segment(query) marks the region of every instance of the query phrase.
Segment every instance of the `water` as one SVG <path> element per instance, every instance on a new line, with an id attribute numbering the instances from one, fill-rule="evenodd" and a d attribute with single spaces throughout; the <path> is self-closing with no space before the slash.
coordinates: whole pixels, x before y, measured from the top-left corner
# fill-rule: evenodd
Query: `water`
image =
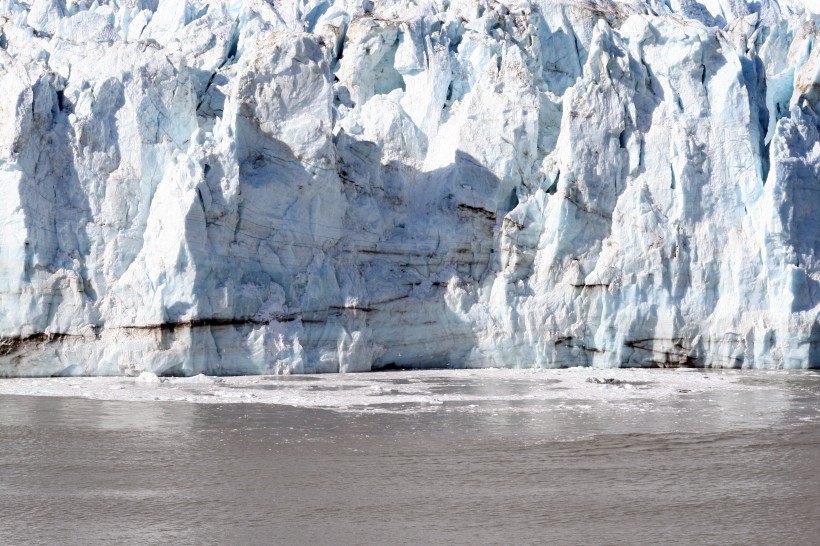
<path id="1" fill-rule="evenodd" d="M 561 401 L 526 398 L 533 388 L 560 389 L 564 376 L 510 376 L 400 373 L 355 377 L 355 381 L 380 385 L 385 393 L 414 384 L 446 398 L 442 404 L 380 402 L 379 397 L 365 405 L 329 409 L 263 404 L 116 401 L 0 395 L 0 543 L 81 544 L 109 543 L 242 544 L 280 543 L 341 544 L 381 543 L 740 544 L 816 544 L 820 529 L 820 381 L 818 374 L 740 375 L 725 389 L 651 396 L 651 383 L 624 403 L 598 395 L 618 387 L 589 384 L 589 395 L 576 393 Z M 264 391 L 275 392 L 292 385 L 326 394 L 335 387 L 351 387 L 350 380 L 329 378 L 319 381 L 275 382 Z"/>

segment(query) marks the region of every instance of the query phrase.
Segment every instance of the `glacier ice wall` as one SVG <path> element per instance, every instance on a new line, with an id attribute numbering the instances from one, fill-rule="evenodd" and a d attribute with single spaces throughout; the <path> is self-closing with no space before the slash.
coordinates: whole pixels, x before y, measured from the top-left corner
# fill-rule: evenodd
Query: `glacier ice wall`
<path id="1" fill-rule="evenodd" d="M 815 0 L 544 0 L 499 2 L 492 0 L 0 0 L 0 375 L 133 374 L 146 369 L 162 374 L 360 371 L 391 366 L 544 367 L 576 365 L 617 366 L 820 367 L 820 18 Z"/>

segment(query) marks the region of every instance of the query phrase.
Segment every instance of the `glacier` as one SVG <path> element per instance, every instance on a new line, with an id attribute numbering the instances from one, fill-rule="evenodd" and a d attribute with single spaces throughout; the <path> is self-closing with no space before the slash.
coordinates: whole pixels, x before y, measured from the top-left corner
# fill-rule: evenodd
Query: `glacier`
<path id="1" fill-rule="evenodd" d="M 380 0 L 0 0 L 0 376 L 257 374 L 367 371 L 395 367 L 636 367 L 819 368 L 820 360 L 820 4 L 815 0 Z"/>

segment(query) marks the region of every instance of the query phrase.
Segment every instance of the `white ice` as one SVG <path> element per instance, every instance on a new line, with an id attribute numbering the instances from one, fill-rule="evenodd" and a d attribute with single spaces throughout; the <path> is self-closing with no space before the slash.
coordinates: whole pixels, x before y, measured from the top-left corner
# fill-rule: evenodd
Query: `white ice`
<path id="1" fill-rule="evenodd" d="M 463 370 L 417 370 L 350 374 L 243 376 L 145 377 L 129 378 L 107 377 L 41 378 L 17 378 L 0 381 L 0 395 L 76 397 L 98 400 L 138 402 L 143 401 L 185 402 L 201 404 L 267 404 L 348 411 L 407 413 L 422 411 L 514 411 L 518 408 L 526 411 L 547 412 L 564 409 L 632 412 L 659 411 L 689 398 L 712 403 L 711 398 L 741 394 L 754 406 L 757 394 L 789 396 L 783 382 L 790 376 L 787 371 L 750 372 L 728 371 L 706 373 L 693 370 L 601 369 L 579 367 L 557 370 L 520 370 L 498 369 Z M 758 410 L 775 416 L 788 405 L 784 398 L 775 408 L 765 405 Z"/>
<path id="2" fill-rule="evenodd" d="M 0 0 L 0 376 L 254 374 L 353 371 L 398 367 L 712 366 L 717 367 L 820 367 L 820 142 L 820 56 L 817 0 L 596 0 L 384 0 L 306 0 L 272 3 L 265 0 Z"/>

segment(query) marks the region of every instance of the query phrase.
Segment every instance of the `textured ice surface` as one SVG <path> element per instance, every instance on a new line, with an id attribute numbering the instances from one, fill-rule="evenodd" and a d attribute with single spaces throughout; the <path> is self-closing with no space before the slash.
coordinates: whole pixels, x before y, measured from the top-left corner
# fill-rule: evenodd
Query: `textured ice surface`
<path id="1" fill-rule="evenodd" d="M 220 0 L 0 0 L 0 375 L 156 374 L 173 375 L 371 370 L 382 367 L 508 367 L 697 365 L 727 367 L 820 367 L 820 142 L 820 54 L 816 0 L 595 1 L 391 0 Z"/>
<path id="2" fill-rule="evenodd" d="M 600 369 L 585 367 L 556 370 L 535 369 L 421 370 L 356 374 L 249 376 L 218 377 L 201 375 L 159 378 L 147 371 L 136 378 L 109 377 L 23 378 L 6 379 L 0 382 L 0 395 L 76 397 L 100 400 L 187 402 L 201 404 L 269 404 L 360 412 L 415 413 L 428 411 L 499 412 L 504 413 L 529 412 L 612 413 L 639 416 L 646 412 L 670 414 L 692 412 L 679 404 L 696 399 L 701 400 L 700 409 L 705 410 L 717 397 L 720 404 L 727 404 L 726 398 L 736 395 L 760 420 L 755 426 L 769 423 L 790 405 L 787 388 L 796 373 L 784 370 L 773 371 L 700 370 Z M 725 413 L 712 408 L 700 417 L 710 419 L 719 414 L 726 420 L 738 420 L 745 412 L 726 406 Z M 806 413 L 807 418 L 820 419 L 817 406 L 813 404 Z M 761 396 L 768 400 L 760 404 Z"/>

